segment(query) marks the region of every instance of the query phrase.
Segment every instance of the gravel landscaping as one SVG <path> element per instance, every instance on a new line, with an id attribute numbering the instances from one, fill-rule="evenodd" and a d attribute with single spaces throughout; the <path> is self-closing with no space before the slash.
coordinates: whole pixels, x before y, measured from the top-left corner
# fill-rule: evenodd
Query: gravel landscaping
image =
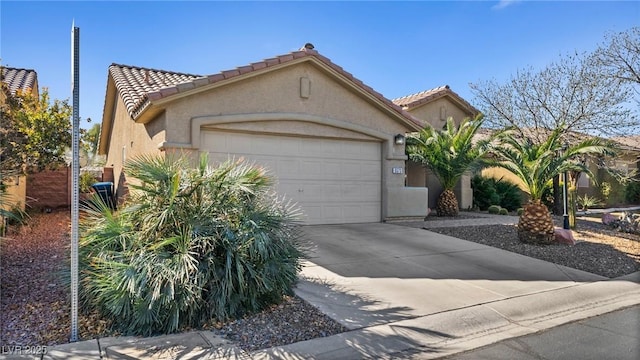
<path id="1" fill-rule="evenodd" d="M 424 222 L 405 223 L 405 225 L 416 227 L 422 227 L 427 230 L 494 247 L 520 254 L 611 278 L 627 275 L 640 270 L 640 235 L 618 232 L 602 224 L 599 218 L 585 218 L 577 220 L 577 229 L 573 231 L 576 241 L 575 245 L 556 244 L 547 246 L 527 244 L 520 242 L 517 237 L 517 229 L 515 225 L 494 225 L 472 226 L 442 227 L 431 227 L 428 223 L 446 219 L 435 217 L 430 217 Z M 478 217 L 474 214 L 462 214 L 462 220 Z M 562 218 L 555 218 L 556 226 L 562 227 Z"/>
<path id="2" fill-rule="evenodd" d="M 0 346 L 17 345 L 54 345 L 68 342 L 70 325 L 69 290 L 62 285 L 61 275 L 68 267 L 69 229 L 69 211 L 65 210 L 33 215 L 28 225 L 10 233 L 0 243 Z M 575 246 L 563 245 L 539 246 L 520 243 L 517 239 L 515 225 L 495 225 L 440 227 L 435 228 L 429 225 L 454 219 L 430 217 L 426 221 L 406 222 L 402 225 L 425 228 L 440 233 L 480 243 L 608 277 L 613 278 L 640 271 L 640 236 L 621 233 L 607 228 L 598 221 L 580 220 L 574 233 L 578 242 Z M 249 351 L 340 333 L 346 329 L 297 296 L 291 296 L 261 313 L 224 323 L 219 322 L 208 324 L 205 328 L 238 344 L 242 348 Z M 94 314 L 80 314 L 80 339 L 119 335 L 109 330 L 109 322 Z M 463 212 L 456 220 L 483 217 L 487 215 Z"/>

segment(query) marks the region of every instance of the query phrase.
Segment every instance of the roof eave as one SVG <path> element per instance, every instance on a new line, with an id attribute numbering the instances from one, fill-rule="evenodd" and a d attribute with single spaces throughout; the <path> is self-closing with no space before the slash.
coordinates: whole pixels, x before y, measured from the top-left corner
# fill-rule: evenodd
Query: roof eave
<path id="1" fill-rule="evenodd" d="M 113 124 L 114 110 L 117 91 L 115 84 L 110 74 L 108 76 L 106 93 L 101 126 L 98 150 L 98 155 L 108 155 L 108 143 L 110 142 L 111 130 Z"/>
<path id="2" fill-rule="evenodd" d="M 244 73 L 237 73 L 232 70 L 228 72 L 224 72 L 205 77 L 177 86 L 148 93 L 148 99 L 133 116 L 136 122 L 145 123 L 151 120 L 171 102 L 190 96 L 241 81 L 290 66 L 304 62 L 310 62 L 325 72 L 340 80 L 342 84 L 347 86 L 364 97 L 411 130 L 419 131 L 422 127 L 422 122 L 389 100 L 384 101 L 379 98 L 385 98 L 354 77 L 346 77 L 342 72 L 335 69 L 336 65 L 314 53 L 303 56 L 295 56 L 290 60 Z M 194 84 L 192 87 L 187 84 Z"/>

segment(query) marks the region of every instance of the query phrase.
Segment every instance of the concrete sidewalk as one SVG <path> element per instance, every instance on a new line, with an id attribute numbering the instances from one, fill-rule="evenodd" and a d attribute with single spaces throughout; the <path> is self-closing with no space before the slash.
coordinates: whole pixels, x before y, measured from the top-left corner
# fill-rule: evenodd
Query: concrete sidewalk
<path id="1" fill-rule="evenodd" d="M 149 338 L 108 338 L 51 347 L 44 359 L 336 359 L 439 358 L 631 306 L 640 304 L 640 272 L 616 279 L 610 279 L 482 245 L 411 227 L 388 224 L 357 224 L 332 226 L 310 226 L 305 228 L 306 235 L 316 246 L 315 253 L 304 268 L 295 293 L 347 327 L 350 331 L 336 335 L 248 353 L 241 350 L 233 344 L 204 331 Z"/>
<path id="2" fill-rule="evenodd" d="M 570 359 L 593 360 L 611 359 L 620 360 L 640 360 L 640 305 L 620 310 L 556 327 L 539 333 L 502 341 L 482 348 L 451 356 L 446 360 L 509 360 Z"/>

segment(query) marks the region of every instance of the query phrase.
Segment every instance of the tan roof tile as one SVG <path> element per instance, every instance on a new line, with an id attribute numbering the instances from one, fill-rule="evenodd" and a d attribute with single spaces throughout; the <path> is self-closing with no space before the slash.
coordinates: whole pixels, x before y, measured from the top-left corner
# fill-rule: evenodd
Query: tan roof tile
<path id="1" fill-rule="evenodd" d="M 454 98 L 463 106 L 473 113 L 479 113 L 479 111 L 456 93 L 450 89 L 449 85 L 439 87 L 413 94 L 394 99 L 391 101 L 406 110 L 410 110 L 424 104 L 435 100 L 445 96 L 450 96 Z"/>
<path id="2" fill-rule="evenodd" d="M 165 88 L 172 87 L 176 85 L 194 80 L 201 76 L 197 75 L 167 71 L 148 68 L 128 66 L 114 63 L 109 68 L 109 72 L 115 83 L 117 89 L 120 95 L 123 100 L 130 115 L 135 118 L 146 106 L 146 102 L 151 98 L 156 100 L 177 92 L 177 89 L 171 90 L 165 90 Z"/>
<path id="3" fill-rule="evenodd" d="M 422 122 L 364 83 L 326 57 L 319 54 L 316 50 L 308 49 L 303 49 L 291 53 L 267 59 L 234 69 L 207 76 L 202 76 L 114 64 L 110 65 L 110 73 L 115 82 L 118 92 L 124 101 L 131 116 L 135 119 L 148 106 L 150 100 L 155 101 L 178 93 L 221 81 L 248 73 L 285 63 L 304 57 L 314 57 L 340 74 L 383 103 L 409 122 L 418 127 L 422 127 Z"/>
<path id="4" fill-rule="evenodd" d="M 18 90 L 24 92 L 28 92 L 33 90 L 37 85 L 37 74 L 35 70 L 30 69 L 26 69 L 6 67 L 2 67 L 2 81 L 7 84 L 8 87 L 11 94 L 15 95 Z"/>

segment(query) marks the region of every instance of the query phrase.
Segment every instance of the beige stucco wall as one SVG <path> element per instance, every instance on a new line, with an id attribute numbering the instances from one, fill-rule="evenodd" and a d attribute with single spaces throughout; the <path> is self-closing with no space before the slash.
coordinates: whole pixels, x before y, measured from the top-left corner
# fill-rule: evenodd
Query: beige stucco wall
<path id="1" fill-rule="evenodd" d="M 6 186 L 6 199 L 5 197 L 6 203 L 2 203 L 2 209 L 9 210 L 17 206 L 22 210 L 25 210 L 26 198 L 26 185 L 27 181 L 25 176 L 14 176 L 16 177 L 4 178 L 3 181 Z"/>
<path id="2" fill-rule="evenodd" d="M 135 123 L 130 117 L 120 96 L 116 96 L 117 102 L 115 108 L 113 126 L 111 131 L 106 162 L 106 166 L 113 168 L 114 181 L 118 197 L 123 194 L 124 185 L 126 181 L 122 173 L 123 166 L 125 161 L 142 154 L 162 154 L 157 145 L 165 140 L 164 124 L 165 120 L 164 114 L 146 124 Z"/>
<path id="3" fill-rule="evenodd" d="M 441 129 L 445 124 L 447 118 L 452 116 L 457 126 L 464 118 L 472 116 L 468 112 L 459 107 L 456 103 L 452 101 L 447 97 L 443 97 L 410 110 L 408 111 L 416 117 L 437 129 Z"/>
<path id="4" fill-rule="evenodd" d="M 199 116 L 265 113 L 296 113 L 314 115 L 357 124 L 389 134 L 406 133 L 407 127 L 395 121 L 377 107 L 363 99 L 362 95 L 348 89 L 315 65 L 308 62 L 304 62 L 256 76 L 174 101 L 167 110 L 167 118 L 172 120 L 167 123 L 167 142 L 186 143 L 191 142 L 189 122 L 191 118 Z M 301 78 L 307 78 L 310 84 L 310 93 L 308 98 L 301 97 Z"/>

